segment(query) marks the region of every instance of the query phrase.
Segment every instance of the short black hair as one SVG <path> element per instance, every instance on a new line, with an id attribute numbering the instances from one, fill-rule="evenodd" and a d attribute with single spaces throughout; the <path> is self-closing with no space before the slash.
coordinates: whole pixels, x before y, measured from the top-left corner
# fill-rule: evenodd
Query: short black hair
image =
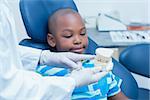
<path id="1" fill-rule="evenodd" d="M 55 29 L 57 22 L 57 18 L 64 15 L 69 14 L 79 14 L 76 10 L 69 8 L 62 8 L 64 9 L 59 9 L 54 12 L 54 13 L 49 16 L 48 23 L 48 29 L 49 33 L 54 34 L 55 34 Z"/>

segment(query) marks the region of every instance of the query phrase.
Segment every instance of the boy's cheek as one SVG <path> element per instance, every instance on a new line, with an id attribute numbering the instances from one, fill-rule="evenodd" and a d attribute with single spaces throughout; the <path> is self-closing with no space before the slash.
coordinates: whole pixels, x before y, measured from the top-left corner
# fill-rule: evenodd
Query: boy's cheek
<path id="1" fill-rule="evenodd" d="M 88 47 L 89 43 L 89 42 L 87 38 L 86 45 L 86 49 Z"/>
<path id="2" fill-rule="evenodd" d="M 57 46 L 57 51 L 69 51 L 71 47 L 69 47 L 69 45 L 64 43 L 64 45 L 61 45 Z"/>

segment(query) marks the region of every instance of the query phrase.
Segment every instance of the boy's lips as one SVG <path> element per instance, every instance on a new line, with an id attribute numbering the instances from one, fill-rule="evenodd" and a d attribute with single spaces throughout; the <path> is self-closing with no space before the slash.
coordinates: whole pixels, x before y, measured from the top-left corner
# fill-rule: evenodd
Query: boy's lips
<path id="1" fill-rule="evenodd" d="M 72 48 L 70 51 L 78 53 L 82 53 L 85 49 L 84 47 L 75 47 L 77 48 Z"/>

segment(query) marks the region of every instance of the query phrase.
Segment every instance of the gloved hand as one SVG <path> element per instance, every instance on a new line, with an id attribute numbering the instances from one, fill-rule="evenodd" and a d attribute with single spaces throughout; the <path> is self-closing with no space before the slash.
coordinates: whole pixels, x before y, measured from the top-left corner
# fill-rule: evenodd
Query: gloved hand
<path id="1" fill-rule="evenodd" d="M 91 59 L 95 57 L 95 55 L 91 55 L 79 54 L 68 52 L 51 52 L 48 50 L 43 50 L 41 54 L 40 61 L 40 65 L 46 65 L 60 67 L 65 68 L 63 67 L 73 69 L 79 69 L 79 67 L 82 67 L 78 65 L 77 62 L 83 60 L 87 59 Z"/>
<path id="2" fill-rule="evenodd" d="M 114 65 L 112 61 L 110 61 L 106 67 L 106 71 L 110 71 L 113 70 L 113 65 Z"/>
<path id="3" fill-rule="evenodd" d="M 78 87 L 91 84 L 92 83 L 98 82 L 101 78 L 105 76 L 108 72 L 104 71 L 103 73 L 101 69 L 101 68 L 96 67 L 94 68 L 87 68 L 77 71 L 78 70 L 73 70 L 70 75 L 70 77 L 74 79 L 76 83 L 76 87 Z"/>

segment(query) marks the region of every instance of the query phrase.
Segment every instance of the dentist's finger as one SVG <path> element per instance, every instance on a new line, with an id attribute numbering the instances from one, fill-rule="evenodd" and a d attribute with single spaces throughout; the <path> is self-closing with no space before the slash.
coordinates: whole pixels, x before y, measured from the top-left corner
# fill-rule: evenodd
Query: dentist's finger
<path id="1" fill-rule="evenodd" d="M 95 57 L 95 55 L 82 54 L 79 54 L 73 53 L 71 57 L 68 57 L 71 59 L 76 62 L 79 61 L 89 59 L 94 59 Z"/>
<path id="2" fill-rule="evenodd" d="M 93 73 L 92 80 L 93 82 L 97 82 L 102 78 L 110 72 L 99 72 L 94 74 Z"/>
<path id="3" fill-rule="evenodd" d="M 91 69 L 93 72 L 94 73 L 98 73 L 102 71 L 102 67 L 95 67 Z"/>
<path id="4" fill-rule="evenodd" d="M 67 58 L 64 58 L 64 62 L 61 62 L 65 64 L 64 65 L 68 66 L 66 67 L 72 70 L 73 69 L 80 69 L 82 67 L 73 61 Z"/>

